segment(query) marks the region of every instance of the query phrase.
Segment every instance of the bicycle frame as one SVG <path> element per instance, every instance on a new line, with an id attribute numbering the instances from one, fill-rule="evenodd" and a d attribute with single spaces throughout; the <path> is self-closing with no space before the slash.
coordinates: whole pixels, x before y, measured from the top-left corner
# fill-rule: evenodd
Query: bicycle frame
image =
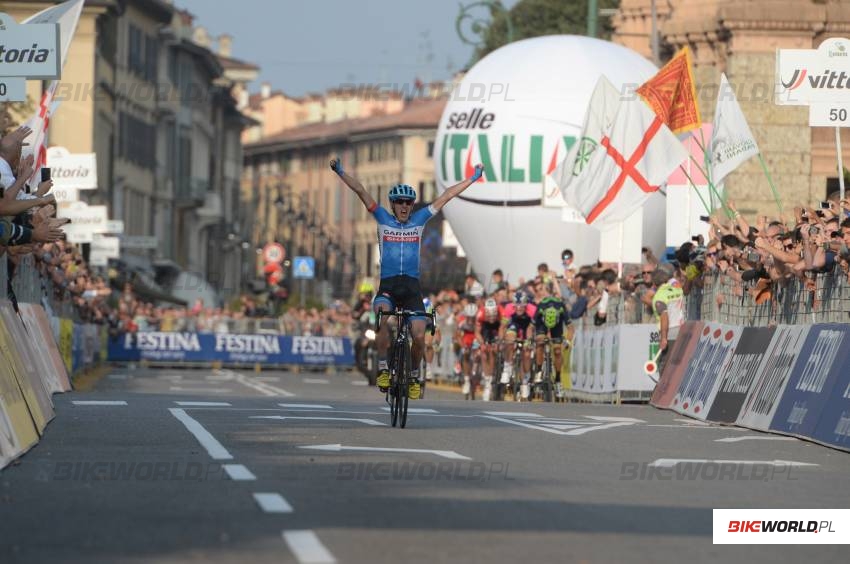
<path id="1" fill-rule="evenodd" d="M 393 311 L 378 311 L 376 318 L 376 332 L 380 330 L 382 318 L 391 316 L 400 321 L 395 337 L 391 342 L 388 358 L 391 381 L 385 399 L 390 407 L 391 423 L 393 427 L 398 425 L 402 428 L 406 427 L 408 407 L 408 391 L 409 381 L 412 364 L 412 338 L 411 318 L 430 317 L 432 321 L 430 331 L 433 336 L 435 329 L 435 314 L 431 312 L 406 310 L 401 308 L 397 308 Z M 424 389 L 424 379 L 421 384 Z"/>

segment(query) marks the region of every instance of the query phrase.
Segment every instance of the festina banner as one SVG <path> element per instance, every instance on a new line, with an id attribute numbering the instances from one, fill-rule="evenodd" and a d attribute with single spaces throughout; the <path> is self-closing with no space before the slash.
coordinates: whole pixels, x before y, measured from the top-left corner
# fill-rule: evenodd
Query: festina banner
<path id="1" fill-rule="evenodd" d="M 733 89 L 729 83 L 724 72 L 721 78 L 715 113 L 710 152 L 711 180 L 715 185 L 719 185 L 727 175 L 747 160 L 759 153 L 759 149 L 738 102 Z"/>
<path id="2" fill-rule="evenodd" d="M 220 362 L 227 365 L 249 364 L 290 365 L 295 364 L 349 366 L 355 364 L 351 339 L 341 337 L 287 336 L 247 334 L 178 333 L 166 332 L 140 332 L 124 334 L 110 341 L 108 347 L 108 360 L 112 362 L 133 362 L 138 360 L 200 363 L 209 362 Z"/>

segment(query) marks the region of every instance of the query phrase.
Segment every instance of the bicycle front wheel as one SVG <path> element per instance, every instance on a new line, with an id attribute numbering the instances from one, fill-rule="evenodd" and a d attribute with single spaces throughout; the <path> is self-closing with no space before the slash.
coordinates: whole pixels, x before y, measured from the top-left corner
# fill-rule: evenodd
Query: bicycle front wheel
<path id="1" fill-rule="evenodd" d="M 399 408 L 400 428 L 406 428 L 408 410 L 409 378 L 412 364 L 410 344 L 406 341 L 400 348 L 399 369 L 399 394 L 398 398 L 399 404 Z"/>

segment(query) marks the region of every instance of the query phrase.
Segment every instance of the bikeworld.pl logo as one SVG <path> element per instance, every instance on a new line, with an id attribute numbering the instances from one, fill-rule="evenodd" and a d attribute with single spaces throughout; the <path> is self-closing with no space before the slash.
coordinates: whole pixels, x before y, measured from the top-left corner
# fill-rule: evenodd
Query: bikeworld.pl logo
<path id="1" fill-rule="evenodd" d="M 850 90 L 850 76 L 844 71 L 839 72 L 827 69 L 821 74 L 810 74 L 807 69 L 796 69 L 788 80 L 781 80 L 782 86 L 789 91 L 794 90 L 807 83 L 811 89 L 822 89 L 832 90 L 845 88 Z"/>
<path id="2" fill-rule="evenodd" d="M 730 520 L 728 526 L 727 532 L 732 533 L 790 533 L 794 532 L 801 533 L 815 533 L 822 532 L 835 533 L 832 521 L 810 521 L 764 520 L 760 521 L 744 520 Z"/>

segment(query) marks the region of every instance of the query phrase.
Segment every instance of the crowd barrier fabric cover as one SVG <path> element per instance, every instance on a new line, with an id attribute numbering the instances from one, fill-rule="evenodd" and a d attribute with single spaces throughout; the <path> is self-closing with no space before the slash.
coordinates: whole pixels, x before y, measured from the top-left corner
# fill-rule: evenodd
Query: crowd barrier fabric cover
<path id="1" fill-rule="evenodd" d="M 742 332 L 741 328 L 712 323 L 704 326 L 696 348 L 674 396 L 672 408 L 678 412 L 701 420 L 705 420 L 716 393 L 722 368 L 730 361 Z"/>
<path id="2" fill-rule="evenodd" d="M 651 391 L 655 383 L 644 373 L 644 364 L 650 359 L 653 339 L 657 339 L 657 329 L 652 325 L 643 325 L 616 325 L 593 328 L 578 328 L 575 332 L 570 353 L 569 383 L 572 390 L 588 393 L 601 394 L 629 391 Z"/>
<path id="3" fill-rule="evenodd" d="M 16 377 L 28 406 L 37 430 L 41 434 L 50 420 L 54 417 L 52 401 L 40 376 L 37 371 L 35 362 L 32 357 L 31 344 L 22 322 L 15 312 L 10 302 L 4 300 L 0 305 L 0 330 L 3 334 L 3 340 L 11 345 L 3 350 L 6 363 L 10 365 Z"/>
<path id="4" fill-rule="evenodd" d="M 738 425 L 764 431 L 768 430 L 795 364 L 800 357 L 800 353 L 811 326 L 789 326 L 777 326 L 769 347 L 760 365 L 756 371 L 756 378 L 748 393 L 737 420 Z"/>
<path id="5" fill-rule="evenodd" d="M 826 412 L 827 406 L 840 379 L 846 386 L 850 359 L 850 327 L 843 324 L 813 325 L 801 349 L 799 361 L 795 365 L 769 429 L 795 435 L 813 437 L 818 423 Z"/>
<path id="6" fill-rule="evenodd" d="M 354 364 L 354 358 L 351 339 L 340 337 L 294 336 L 194 333 L 141 332 L 123 334 L 108 341 L 108 360 L 116 362 L 131 362 L 143 360 L 154 362 L 185 362 L 190 363 L 221 362 L 225 364 L 312 365 L 335 365 L 350 366 Z"/>
<path id="7" fill-rule="evenodd" d="M 672 408 L 675 396 L 679 386 L 688 368 L 689 362 L 692 359 L 704 327 L 703 323 L 699 321 L 686 322 L 680 330 L 678 337 L 668 354 L 663 375 L 659 380 L 654 392 L 650 403 L 658 407 Z"/>

